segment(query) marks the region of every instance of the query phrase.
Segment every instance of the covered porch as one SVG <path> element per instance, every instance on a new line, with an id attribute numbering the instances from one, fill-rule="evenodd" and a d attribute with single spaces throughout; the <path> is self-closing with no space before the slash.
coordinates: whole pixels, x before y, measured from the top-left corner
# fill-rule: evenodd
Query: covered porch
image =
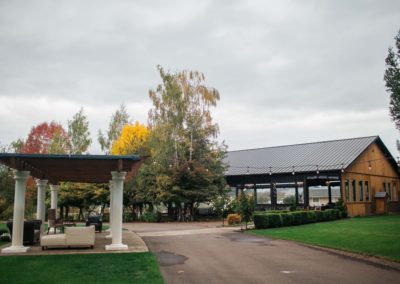
<path id="1" fill-rule="evenodd" d="M 272 175 L 268 174 L 264 175 L 251 175 L 251 174 L 232 176 L 227 177 L 228 184 L 231 188 L 231 194 L 238 196 L 241 192 L 253 196 L 256 203 L 256 210 L 280 210 L 285 209 L 294 204 L 298 207 L 309 209 L 318 209 L 333 208 L 338 198 L 341 197 L 341 172 L 332 171 L 330 172 L 321 172 L 317 176 L 315 172 L 295 173 L 291 172 Z M 315 204 L 313 201 L 313 193 L 315 189 L 323 193 L 325 197 L 323 203 Z"/>
<path id="2" fill-rule="evenodd" d="M 51 209 L 57 209 L 58 195 L 58 183 L 63 182 L 102 183 L 108 183 L 110 191 L 111 222 L 110 227 L 110 234 L 104 237 L 104 239 L 110 239 L 110 243 L 100 241 L 96 233 L 96 244 L 101 246 L 108 251 L 128 251 L 129 247 L 123 240 L 122 220 L 123 206 L 123 183 L 126 177 L 130 178 L 134 176 L 144 160 L 137 156 L 117 156 L 95 155 L 58 155 L 36 154 L 16 154 L 2 153 L 0 156 L 0 162 L 5 165 L 14 170 L 15 190 L 12 231 L 12 241 L 11 246 L 2 249 L 2 253 L 13 254 L 24 253 L 29 252 L 31 248 L 23 245 L 25 204 L 25 195 L 28 178 L 31 176 L 36 179 L 37 191 L 37 207 L 36 218 L 42 221 L 41 233 L 44 234 L 45 212 L 45 197 L 47 185 L 49 185 L 51 194 Z"/>

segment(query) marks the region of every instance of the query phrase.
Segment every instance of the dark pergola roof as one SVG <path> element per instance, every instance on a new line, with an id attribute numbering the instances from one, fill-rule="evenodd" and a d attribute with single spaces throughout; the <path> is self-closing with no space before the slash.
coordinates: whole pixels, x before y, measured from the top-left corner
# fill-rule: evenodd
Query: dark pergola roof
<path id="1" fill-rule="evenodd" d="M 111 179 L 111 171 L 124 171 L 128 172 L 127 176 L 133 176 L 136 172 L 144 159 L 136 155 L 128 156 L 102 155 L 70 155 L 48 154 L 27 154 L 5 153 L 0 153 L 0 162 L 13 169 L 30 171 L 32 177 L 40 179 L 47 179 L 50 183 L 55 184 L 59 182 L 72 182 L 95 183 L 108 183 Z"/>

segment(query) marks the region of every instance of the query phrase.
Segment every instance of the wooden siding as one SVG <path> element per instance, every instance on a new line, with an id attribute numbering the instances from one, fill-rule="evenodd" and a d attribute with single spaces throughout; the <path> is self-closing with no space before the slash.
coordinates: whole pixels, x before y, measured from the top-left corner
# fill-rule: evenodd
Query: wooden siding
<path id="1" fill-rule="evenodd" d="M 385 187 L 391 197 L 390 203 L 393 205 L 389 207 L 389 210 L 395 211 L 399 210 L 399 191 L 400 183 L 399 174 L 390 162 L 388 161 L 380 147 L 375 143 L 367 148 L 365 152 L 348 167 L 342 175 L 342 195 L 347 206 L 348 210 L 350 216 L 360 216 L 376 214 L 382 210 L 382 206 L 379 202 L 377 203 L 374 197 L 376 192 L 385 191 Z M 346 181 L 348 182 L 348 201 L 346 197 Z M 355 196 L 353 193 L 353 180 L 355 184 Z M 369 191 L 368 198 L 367 195 L 366 185 L 368 185 Z M 360 180 L 362 183 L 362 192 L 360 188 Z M 372 169 L 368 169 L 370 165 Z M 390 192 L 388 191 L 390 186 Z"/>

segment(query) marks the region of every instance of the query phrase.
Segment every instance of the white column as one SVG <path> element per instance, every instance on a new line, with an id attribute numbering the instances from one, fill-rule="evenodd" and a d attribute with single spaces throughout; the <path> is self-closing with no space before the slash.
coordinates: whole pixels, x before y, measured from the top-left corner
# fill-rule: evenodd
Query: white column
<path id="1" fill-rule="evenodd" d="M 126 172 L 118 172 L 115 171 L 111 172 L 113 185 L 112 186 L 112 208 L 113 212 L 112 217 L 112 245 L 106 245 L 105 249 L 111 251 L 116 251 L 127 250 L 128 246 L 122 243 L 122 225 L 123 203 L 123 182 L 125 178 Z"/>
<path id="2" fill-rule="evenodd" d="M 58 216 L 57 206 L 58 204 L 58 196 L 59 186 L 57 185 L 50 185 L 51 199 L 51 209 L 56 209 L 56 219 Z"/>
<path id="3" fill-rule="evenodd" d="M 113 228 L 112 215 L 112 201 L 113 203 L 112 194 L 112 186 L 113 182 L 111 180 L 109 183 L 110 195 L 110 199 L 109 216 L 109 228 L 110 234 L 105 237 L 107 239 L 111 239 L 112 237 Z"/>
<path id="4" fill-rule="evenodd" d="M 24 221 L 25 199 L 25 195 L 27 180 L 30 174 L 30 171 L 20 171 L 16 170 L 14 175 L 15 183 L 14 211 L 13 214 L 13 223 L 12 242 L 11 246 L 3 249 L 2 250 L 3 253 L 24 253 L 26 252 L 31 248 L 23 246 L 23 237 Z"/>
<path id="5" fill-rule="evenodd" d="M 41 180 L 37 179 L 36 182 L 38 192 L 37 193 L 37 217 L 35 218 L 42 220 L 41 230 L 41 234 L 43 234 L 44 230 L 45 220 L 45 202 L 46 186 L 48 182 L 48 180 Z"/>

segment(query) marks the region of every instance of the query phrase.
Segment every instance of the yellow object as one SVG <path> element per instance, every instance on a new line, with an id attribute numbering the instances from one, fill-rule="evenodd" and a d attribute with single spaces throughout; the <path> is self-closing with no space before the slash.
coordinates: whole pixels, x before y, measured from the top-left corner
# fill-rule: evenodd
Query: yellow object
<path id="1" fill-rule="evenodd" d="M 115 155 L 121 155 L 138 154 L 144 150 L 149 134 L 148 128 L 144 125 L 137 122 L 133 123 L 135 124 L 126 124 L 123 128 L 120 135 L 119 139 L 113 142 L 112 146 L 111 153 Z"/>

